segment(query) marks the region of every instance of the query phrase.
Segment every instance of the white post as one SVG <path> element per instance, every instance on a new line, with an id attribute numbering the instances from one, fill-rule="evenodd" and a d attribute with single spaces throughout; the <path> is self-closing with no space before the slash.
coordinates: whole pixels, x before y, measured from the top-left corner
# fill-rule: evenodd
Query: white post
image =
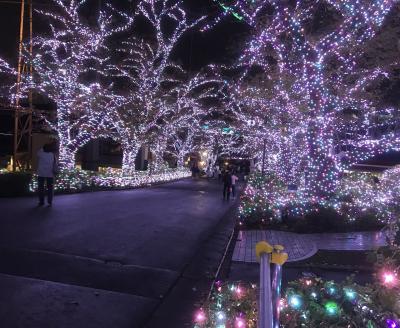
<path id="1" fill-rule="evenodd" d="M 273 328 L 273 320 L 272 303 L 271 284 L 271 280 L 270 259 L 271 255 L 267 253 L 262 253 L 260 259 L 260 288 L 259 311 L 259 328 Z"/>
<path id="2" fill-rule="evenodd" d="M 272 268 L 272 292 L 273 314 L 273 328 L 279 328 L 280 326 L 280 302 L 281 292 L 282 270 L 282 266 L 278 264 L 274 264 Z"/>
<path id="3" fill-rule="evenodd" d="M 256 251 L 257 257 L 260 262 L 260 288 L 259 307 L 259 311 L 258 328 L 273 328 L 272 296 L 271 289 L 271 272 L 270 267 L 271 259 L 271 255 L 273 247 L 266 242 L 259 242 L 256 246 Z"/>
<path id="4" fill-rule="evenodd" d="M 282 245 L 274 245 L 274 251 L 271 255 L 271 261 L 272 265 L 271 269 L 272 273 L 272 296 L 273 318 L 273 328 L 280 328 L 280 304 L 281 292 L 282 270 L 282 265 L 286 262 L 288 258 L 288 254 L 283 252 L 284 248 Z"/>

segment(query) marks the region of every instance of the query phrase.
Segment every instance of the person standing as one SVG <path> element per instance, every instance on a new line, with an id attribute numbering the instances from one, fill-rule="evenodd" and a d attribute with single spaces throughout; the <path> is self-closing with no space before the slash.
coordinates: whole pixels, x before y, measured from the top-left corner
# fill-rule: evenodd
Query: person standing
<path id="1" fill-rule="evenodd" d="M 52 150 L 52 146 L 50 144 L 46 144 L 37 152 L 38 162 L 37 170 L 38 180 L 38 186 L 39 202 L 38 206 L 43 206 L 45 199 L 45 183 L 47 190 L 47 200 L 48 206 L 52 206 L 53 195 L 54 177 L 57 170 L 57 160 L 55 154 Z"/>
<path id="2" fill-rule="evenodd" d="M 235 198 L 235 194 L 236 190 L 235 189 L 236 183 L 238 180 L 239 179 L 238 176 L 236 176 L 234 172 L 232 172 L 231 177 L 231 182 L 232 196 L 234 200 Z"/>
<path id="3" fill-rule="evenodd" d="M 222 176 L 223 184 L 224 184 L 223 191 L 223 198 L 225 201 L 225 197 L 229 202 L 231 190 L 232 184 L 232 177 L 229 171 L 225 171 Z"/>

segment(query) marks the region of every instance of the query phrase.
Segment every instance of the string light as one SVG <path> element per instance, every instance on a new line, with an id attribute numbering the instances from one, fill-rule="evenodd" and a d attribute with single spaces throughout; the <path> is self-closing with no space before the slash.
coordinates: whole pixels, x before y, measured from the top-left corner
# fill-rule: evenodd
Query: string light
<path id="1" fill-rule="evenodd" d="M 326 281 L 317 277 L 312 278 L 303 278 L 289 282 L 283 298 L 279 302 L 281 327 L 312 327 L 316 326 L 327 327 L 333 324 L 342 327 L 358 326 L 371 328 L 376 327 L 399 327 L 397 312 L 397 305 L 400 300 L 398 291 L 390 289 L 388 296 L 390 303 L 381 290 L 384 283 L 378 280 L 366 287 L 347 280 L 341 283 Z M 218 281 L 210 298 L 201 309 L 206 317 L 199 326 L 195 321 L 195 327 L 209 328 L 218 327 L 257 327 L 257 303 L 258 295 L 257 286 L 240 282 L 243 295 L 239 303 L 235 295 L 239 283 L 223 283 Z M 334 293 L 328 291 L 334 287 Z M 389 258 L 385 260 L 390 262 Z"/>
<path id="2" fill-rule="evenodd" d="M 359 0 L 327 1 L 324 5 L 326 19 L 333 22 L 323 31 L 311 31 L 308 23 L 317 19 L 323 20 L 314 3 L 301 0 L 292 2 L 272 1 L 257 1 L 255 7 L 267 8 L 271 15 L 259 20 L 250 18 L 249 23 L 253 26 L 252 35 L 236 65 L 226 71 L 241 71 L 233 83 L 228 83 L 227 102 L 232 111 L 244 140 L 242 150 L 257 158 L 260 168 L 263 150 L 266 150 L 265 169 L 277 175 L 287 186 L 293 185 L 310 198 L 328 199 L 340 190 L 339 183 L 344 171 L 353 165 L 381 153 L 400 149 L 400 131 L 395 127 L 398 122 L 397 108 L 380 108 L 377 101 L 367 90 L 372 83 L 386 78 L 389 67 L 365 68 L 360 64 L 364 55 L 360 48 L 375 36 L 396 1 L 380 0 L 373 3 Z M 234 1 L 228 11 L 245 12 L 249 1 Z M 261 11 L 247 10 L 256 17 Z M 221 17 L 227 15 L 225 10 Z"/>
<path id="3" fill-rule="evenodd" d="M 387 319 L 386 322 L 387 328 L 399 328 L 400 326 L 399 322 L 395 320 L 391 319 Z"/>
<path id="4" fill-rule="evenodd" d="M 191 172 L 189 170 L 182 168 L 176 169 L 165 169 L 151 174 L 147 171 L 137 171 L 133 174 L 129 176 L 123 175 L 121 170 L 107 170 L 104 172 L 94 172 L 78 170 L 62 170 L 55 181 L 54 191 L 65 192 L 89 191 L 97 189 L 108 189 L 131 188 L 150 185 L 155 183 L 173 181 L 191 176 Z M 37 177 L 35 175 L 30 184 L 30 192 L 36 192 L 38 188 Z"/>
<path id="5" fill-rule="evenodd" d="M 390 287 L 396 286 L 398 282 L 397 278 L 397 274 L 394 272 L 386 270 L 385 269 L 382 273 L 382 281 L 385 286 Z"/>
<path id="6" fill-rule="evenodd" d="M 194 138 L 200 134 L 201 119 L 206 115 L 206 109 L 202 105 L 204 101 L 217 97 L 220 81 L 216 75 L 212 74 L 213 65 L 193 75 L 186 72 L 183 67 L 172 60 L 172 55 L 181 40 L 189 31 L 201 27 L 207 16 L 201 16 L 193 20 L 186 14 L 182 1 L 146 0 L 140 0 L 137 5 L 136 16 L 146 20 L 151 28 L 151 34 L 144 38 L 135 36 L 123 42 L 121 47 L 117 50 L 123 58 L 120 64 L 115 65 L 110 69 L 113 75 L 123 80 L 128 90 L 123 106 L 115 107 L 113 123 L 117 133 L 120 137 L 123 151 L 123 171 L 129 174 L 134 167 L 137 150 L 143 144 L 148 144 L 155 158 L 152 162 L 153 169 L 158 170 L 169 143 L 173 145 L 168 152 L 176 157 L 179 165 L 183 165 L 183 157 L 194 149 Z M 169 25 L 164 24 L 167 20 Z"/>
<path id="7" fill-rule="evenodd" d="M 309 214 L 318 212 L 322 208 L 329 209 L 337 213 L 338 217 L 346 219 L 348 223 L 357 222 L 369 217 L 379 224 L 388 224 L 392 240 L 396 231 L 396 224 L 399 213 L 398 200 L 400 196 L 400 188 L 397 182 L 400 177 L 400 168 L 396 167 L 384 172 L 379 178 L 372 173 L 348 172 L 340 180 L 337 193 L 332 197 L 328 199 L 316 197 L 311 197 L 303 190 L 292 191 L 277 177 L 272 172 L 264 176 L 257 174 L 250 176 L 239 207 L 239 214 L 240 222 L 247 225 L 258 224 L 267 225 L 271 223 L 280 222 L 284 216 L 297 217 L 304 217 Z"/>
<path id="8" fill-rule="evenodd" d="M 325 304 L 325 309 L 328 315 L 330 316 L 334 316 L 338 315 L 339 309 L 339 308 L 336 302 L 330 301 Z"/>
<path id="9" fill-rule="evenodd" d="M 291 295 L 288 300 L 288 303 L 292 308 L 297 309 L 301 308 L 302 304 L 302 300 L 300 296 L 298 295 Z"/>
<path id="10" fill-rule="evenodd" d="M 62 0 L 52 0 L 54 7 L 47 11 L 38 9 L 38 13 L 50 21 L 51 35 L 39 36 L 33 39 L 33 55 L 31 59 L 27 53 L 25 60 L 32 63 L 34 70 L 34 78 L 24 82 L 25 91 L 31 88 L 52 100 L 57 106 L 57 117 L 55 121 L 51 119 L 44 117 L 50 128 L 57 132 L 59 141 L 59 159 L 61 167 L 72 170 L 75 165 L 75 155 L 78 149 L 94 138 L 108 136 L 110 125 L 107 109 L 111 107 L 118 101 L 118 97 L 112 94 L 107 85 L 101 85 L 98 81 L 94 83 L 89 79 L 83 77 L 87 74 L 93 74 L 99 79 L 107 74 L 107 62 L 109 58 L 107 42 L 118 33 L 125 31 L 133 24 L 133 17 L 117 10 L 108 5 L 101 9 L 98 15 L 96 27 L 84 22 L 80 15 L 80 10 L 86 1 Z M 115 21 L 120 21 L 116 26 Z"/>
<path id="11" fill-rule="evenodd" d="M 195 317 L 195 322 L 199 324 L 201 324 L 205 322 L 206 321 L 206 317 L 204 312 L 202 311 L 204 310 L 199 310 Z"/>

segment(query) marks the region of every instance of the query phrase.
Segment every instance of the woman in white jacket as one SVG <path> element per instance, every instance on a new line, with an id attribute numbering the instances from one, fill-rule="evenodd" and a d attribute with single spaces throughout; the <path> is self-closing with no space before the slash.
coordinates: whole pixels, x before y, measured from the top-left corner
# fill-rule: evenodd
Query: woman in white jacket
<path id="1" fill-rule="evenodd" d="M 53 195 L 54 177 L 55 169 L 57 165 L 57 160 L 55 155 L 52 151 L 52 148 L 50 144 L 46 144 L 39 150 L 37 154 L 38 160 L 37 172 L 38 178 L 38 184 L 39 202 L 38 206 L 43 206 L 45 198 L 45 183 L 46 181 L 47 193 L 47 198 L 48 206 L 52 206 Z"/>

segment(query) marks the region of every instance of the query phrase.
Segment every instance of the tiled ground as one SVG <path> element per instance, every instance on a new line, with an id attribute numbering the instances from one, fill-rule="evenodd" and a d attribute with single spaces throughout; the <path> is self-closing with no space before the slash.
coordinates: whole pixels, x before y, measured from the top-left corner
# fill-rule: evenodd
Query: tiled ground
<path id="1" fill-rule="evenodd" d="M 270 231 L 250 230 L 248 231 L 240 231 L 237 240 L 234 251 L 232 260 L 242 262 L 256 262 L 255 249 L 256 243 L 260 241 L 265 240 L 274 245 L 279 244 L 284 246 L 289 256 L 289 262 L 302 260 L 312 256 L 319 250 L 369 250 L 386 245 L 386 241 L 385 234 L 380 232 L 366 232 L 318 234 L 297 234 L 288 232 L 276 231 Z"/>
<path id="2" fill-rule="evenodd" d="M 386 235 L 382 232 L 355 232 L 353 233 L 347 233 L 325 234 L 315 234 L 314 237 L 318 249 L 325 250 L 369 250 L 386 245 Z"/>
<path id="3" fill-rule="evenodd" d="M 256 262 L 255 245 L 260 241 L 265 240 L 274 245 L 279 244 L 284 246 L 287 253 L 288 251 L 289 261 L 295 261 L 307 258 L 311 256 L 317 252 L 316 243 L 306 235 L 300 235 L 292 233 L 277 231 L 270 231 L 252 230 L 250 231 L 240 231 L 237 240 L 232 260 L 234 261 L 249 262 Z"/>

